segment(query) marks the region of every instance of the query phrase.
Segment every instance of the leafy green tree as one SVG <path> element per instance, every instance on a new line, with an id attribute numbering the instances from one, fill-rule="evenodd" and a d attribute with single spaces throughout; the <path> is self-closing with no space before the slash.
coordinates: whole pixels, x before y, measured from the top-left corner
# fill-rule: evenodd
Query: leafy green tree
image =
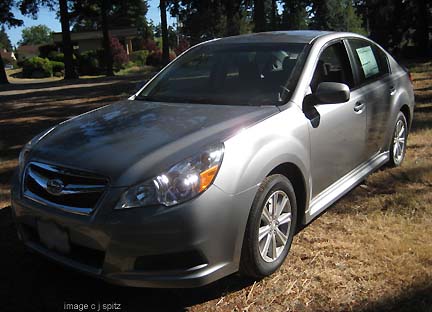
<path id="1" fill-rule="evenodd" d="M 142 37 L 147 38 L 151 37 L 151 27 L 146 18 L 149 6 L 147 0 L 130 0 L 126 1 L 118 0 L 111 0 L 109 4 L 109 9 L 107 13 L 109 18 L 110 29 L 119 28 L 137 28 L 138 32 Z M 101 9 L 102 4 L 101 0 L 94 1 L 90 0 L 82 0 L 78 1 L 74 1 L 72 7 L 73 31 L 100 30 L 102 29 Z"/>
<path id="2" fill-rule="evenodd" d="M 148 5 L 147 0 L 131 0 L 127 1 L 119 0 L 82 0 L 78 1 L 74 1 L 72 8 L 72 15 L 75 24 L 73 30 L 102 30 L 103 34 L 103 43 L 105 55 L 106 74 L 110 76 L 114 75 L 113 70 L 113 57 L 110 45 L 110 40 L 109 29 L 131 27 L 135 27 L 142 36 L 148 38 L 150 30 L 145 17 L 148 10 Z"/>
<path id="3" fill-rule="evenodd" d="M 0 3 L 0 24 L 4 26 L 7 25 L 5 26 L 13 27 L 22 25 L 23 21 L 16 18 L 11 10 L 16 4 L 14 0 L 1 0 Z M 0 84 L 7 84 L 9 83 L 7 77 L 4 67 L 4 63 L 0 55 Z"/>
<path id="4" fill-rule="evenodd" d="M 37 25 L 35 26 L 27 27 L 22 30 L 22 39 L 23 40 L 19 41 L 19 45 L 33 45 L 46 44 L 52 42 L 52 30 L 48 27 L 45 25 Z"/>
<path id="5" fill-rule="evenodd" d="M 62 46 L 64 54 L 65 72 L 64 79 L 73 79 L 77 78 L 77 75 L 73 61 L 73 49 L 70 32 L 70 19 L 71 15 L 69 11 L 69 6 L 76 1 L 72 0 L 58 0 L 60 1 L 52 0 L 21 0 L 20 5 L 20 9 L 21 13 L 25 15 L 29 15 L 36 18 L 40 7 L 46 7 L 53 11 L 57 11 L 60 18 L 61 25 L 62 31 Z"/>
<path id="6" fill-rule="evenodd" d="M 9 38 L 5 30 L 4 24 L 0 30 L 0 49 L 5 49 L 8 51 L 12 51 L 12 46 Z"/>

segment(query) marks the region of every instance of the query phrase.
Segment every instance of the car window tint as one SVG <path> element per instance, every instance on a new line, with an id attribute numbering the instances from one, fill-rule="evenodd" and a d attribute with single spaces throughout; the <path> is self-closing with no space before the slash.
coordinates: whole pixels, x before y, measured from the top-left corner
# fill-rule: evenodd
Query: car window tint
<path id="1" fill-rule="evenodd" d="M 289 43 L 281 44 L 233 44 L 219 45 L 215 44 L 197 48 L 184 55 L 152 82 L 137 98 L 153 101 L 212 104 L 245 105 L 277 105 L 285 102 L 290 94 L 290 90 L 294 90 L 298 79 L 293 77 L 295 67 L 299 61 L 303 62 L 305 58 L 301 56 L 305 49 L 305 44 Z"/>
<path id="2" fill-rule="evenodd" d="M 374 44 L 365 40 L 357 39 L 348 39 L 356 64 L 359 69 L 359 84 L 362 84 L 366 82 L 372 81 L 388 73 L 389 73 L 388 61 L 385 53 Z"/>
<path id="3" fill-rule="evenodd" d="M 338 42 L 327 47 L 321 54 L 318 61 L 311 84 L 312 93 L 313 93 L 321 82 L 336 82 L 343 83 L 349 86 L 350 88 L 353 87 L 353 76 L 347 53 L 345 47 L 342 42 Z"/>

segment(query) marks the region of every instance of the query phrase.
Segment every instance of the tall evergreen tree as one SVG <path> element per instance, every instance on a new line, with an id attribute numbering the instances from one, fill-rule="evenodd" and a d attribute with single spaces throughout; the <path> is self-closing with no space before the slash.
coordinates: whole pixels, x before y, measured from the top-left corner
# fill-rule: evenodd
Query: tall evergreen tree
<path id="1" fill-rule="evenodd" d="M 361 18 L 357 14 L 351 0 L 314 0 L 312 3 L 312 9 L 311 28 L 321 30 L 344 31 L 364 32 L 361 27 L 362 23 Z"/>
<path id="2" fill-rule="evenodd" d="M 226 25 L 226 20 L 224 14 L 224 6 L 222 0 L 207 1 L 195 0 L 183 0 L 171 8 L 171 15 L 177 15 L 182 24 L 182 32 L 184 36 L 190 40 L 192 44 L 219 37 L 225 35 Z"/>
<path id="3" fill-rule="evenodd" d="M 108 13 L 110 8 L 110 0 L 102 0 L 101 7 L 101 25 L 103 36 L 103 43 L 104 51 L 106 66 L 106 75 L 109 76 L 114 76 L 113 65 L 113 57 L 111 49 L 111 42 L 109 32 L 109 23 L 108 19 L 109 19 Z"/>
<path id="4" fill-rule="evenodd" d="M 165 65 L 169 63 L 169 46 L 168 37 L 167 16 L 167 12 L 166 1 L 164 0 L 160 0 L 160 6 L 159 4 L 160 10 L 161 22 L 162 42 L 162 59 L 163 65 Z"/>
<path id="5" fill-rule="evenodd" d="M 70 18 L 68 8 L 68 0 L 59 0 L 60 12 L 60 19 L 62 31 L 62 44 L 64 56 L 65 70 L 65 74 L 64 79 L 74 79 L 78 77 L 77 73 L 75 70 L 73 59 L 73 48 L 71 39 L 70 28 Z"/>
<path id="6" fill-rule="evenodd" d="M 284 0 L 283 3 L 282 20 L 281 25 L 281 29 L 288 30 L 299 30 L 308 28 L 308 24 L 309 18 L 307 10 L 308 3 L 304 0 Z"/>
<path id="7" fill-rule="evenodd" d="M 253 16 L 254 24 L 254 32 L 261 32 L 266 30 L 266 23 L 265 0 L 254 0 Z"/>

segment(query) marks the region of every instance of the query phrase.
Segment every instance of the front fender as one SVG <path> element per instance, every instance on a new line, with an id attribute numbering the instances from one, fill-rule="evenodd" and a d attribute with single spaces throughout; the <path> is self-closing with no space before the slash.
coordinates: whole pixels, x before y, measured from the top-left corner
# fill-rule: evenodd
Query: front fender
<path id="1" fill-rule="evenodd" d="M 306 119 L 302 111 L 297 106 L 293 105 L 290 108 L 257 124 L 250 128 L 242 130 L 236 135 L 232 137 L 225 142 L 225 152 L 223 162 L 219 173 L 214 183 L 221 189 L 230 194 L 237 194 L 249 189 L 260 184 L 267 175 L 276 167 L 281 164 L 288 163 L 293 164 L 299 168 L 306 182 L 307 193 L 308 195 L 310 176 L 309 170 L 310 166 L 310 149 L 309 130 Z"/>

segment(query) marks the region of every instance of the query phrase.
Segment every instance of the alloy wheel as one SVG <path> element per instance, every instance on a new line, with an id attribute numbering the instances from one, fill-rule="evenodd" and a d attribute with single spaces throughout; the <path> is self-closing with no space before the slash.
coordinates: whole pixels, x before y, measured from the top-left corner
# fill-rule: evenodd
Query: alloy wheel
<path id="1" fill-rule="evenodd" d="M 288 195 L 284 191 L 278 190 L 271 194 L 264 205 L 261 216 L 258 234 L 258 242 L 260 254 L 263 260 L 267 262 L 273 262 L 278 259 L 287 243 L 290 231 L 292 218 L 291 205 Z"/>
<path id="2" fill-rule="evenodd" d="M 398 120 L 395 129 L 393 140 L 393 158 L 397 164 L 401 163 L 404 157 L 405 148 L 406 142 L 406 129 L 405 124 L 402 120 Z"/>

